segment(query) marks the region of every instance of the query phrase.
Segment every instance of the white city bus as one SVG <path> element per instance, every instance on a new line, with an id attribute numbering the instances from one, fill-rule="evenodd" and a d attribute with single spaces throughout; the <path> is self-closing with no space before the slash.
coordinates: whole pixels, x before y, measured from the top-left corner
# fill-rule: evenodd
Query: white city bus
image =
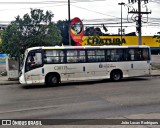
<path id="1" fill-rule="evenodd" d="M 26 49 L 23 65 L 19 79 L 21 84 L 38 84 L 57 85 L 62 82 L 77 81 L 83 80 L 104 79 L 110 78 L 114 81 L 118 81 L 124 78 L 128 77 L 145 76 L 149 76 L 151 72 L 151 61 L 150 48 L 147 46 L 53 46 L 47 47 L 43 46 L 41 47 L 34 47 Z M 33 60 L 34 60 L 34 64 L 31 64 Z"/>

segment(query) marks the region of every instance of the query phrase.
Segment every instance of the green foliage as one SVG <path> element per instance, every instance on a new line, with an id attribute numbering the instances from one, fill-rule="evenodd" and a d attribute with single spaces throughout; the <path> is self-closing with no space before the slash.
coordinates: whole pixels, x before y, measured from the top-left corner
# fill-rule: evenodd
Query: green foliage
<path id="1" fill-rule="evenodd" d="M 1 39 L 2 31 L 0 31 L 0 53 L 2 53 L 2 40 Z"/>
<path id="2" fill-rule="evenodd" d="M 57 25 L 58 28 L 61 32 L 62 39 L 62 43 L 65 45 L 69 44 L 69 23 L 66 19 L 65 21 L 59 20 L 56 25 Z"/>
<path id="3" fill-rule="evenodd" d="M 69 45 L 69 28 L 70 22 L 67 20 L 62 20 L 64 21 L 60 20 L 59 20 L 56 25 L 59 30 L 61 31 L 62 41 L 63 45 Z M 71 38 L 71 45 L 75 45 L 76 44 Z"/>
<path id="4" fill-rule="evenodd" d="M 154 35 L 153 38 L 156 38 L 156 42 L 160 43 L 160 32 L 157 32 L 158 35 Z"/>
<path id="5" fill-rule="evenodd" d="M 3 31 L 2 36 L 2 45 L 1 47 L 4 53 L 10 54 L 12 56 L 16 57 L 20 57 L 24 52 L 26 48 L 37 46 L 43 46 L 56 45 L 60 43 L 62 39 L 60 31 L 58 29 L 54 23 L 52 22 L 51 21 L 53 17 L 53 14 L 47 10 L 44 14 L 43 10 L 37 9 L 31 9 L 31 11 L 29 15 L 28 13 L 23 16 L 23 18 L 20 18 L 20 16 L 17 16 L 13 22 Z"/>

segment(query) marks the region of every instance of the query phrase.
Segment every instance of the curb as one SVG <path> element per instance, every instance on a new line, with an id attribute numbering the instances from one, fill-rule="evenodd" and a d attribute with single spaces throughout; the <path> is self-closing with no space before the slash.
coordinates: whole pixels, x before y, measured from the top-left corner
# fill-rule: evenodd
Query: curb
<path id="1" fill-rule="evenodd" d="M 9 85 L 16 84 L 20 84 L 19 81 L 14 82 L 10 82 L 6 81 L 8 82 L 0 82 L 0 85 Z"/>
<path id="2" fill-rule="evenodd" d="M 160 74 L 152 74 L 149 76 L 160 76 Z"/>

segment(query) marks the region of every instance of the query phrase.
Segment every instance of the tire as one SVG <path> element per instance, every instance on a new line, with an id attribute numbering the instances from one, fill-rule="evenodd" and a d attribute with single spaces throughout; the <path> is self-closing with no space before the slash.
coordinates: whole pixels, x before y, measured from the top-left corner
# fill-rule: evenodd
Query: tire
<path id="1" fill-rule="evenodd" d="M 46 84 L 50 86 L 58 86 L 59 82 L 59 77 L 56 75 L 51 74 L 51 76 L 50 74 L 47 78 L 47 80 Z"/>
<path id="2" fill-rule="evenodd" d="M 111 80 L 116 81 L 120 81 L 122 77 L 122 73 L 118 70 L 113 71 L 111 73 L 111 77 L 110 75 Z"/>

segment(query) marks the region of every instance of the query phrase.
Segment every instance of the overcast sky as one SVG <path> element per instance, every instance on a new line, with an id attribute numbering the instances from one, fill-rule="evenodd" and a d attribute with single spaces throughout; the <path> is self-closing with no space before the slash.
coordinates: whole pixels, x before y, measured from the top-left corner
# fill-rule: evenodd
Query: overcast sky
<path id="1" fill-rule="evenodd" d="M 127 5 L 123 6 L 122 5 L 123 19 L 123 25 L 126 33 L 134 31 L 135 32 L 136 31 L 135 27 L 136 23 L 125 23 L 128 22 L 133 22 L 133 20 L 136 16 L 137 15 L 128 14 L 128 6 L 130 11 L 134 8 L 135 9 L 137 9 L 138 5 L 137 3 L 133 4 L 129 4 L 127 0 L 70 0 L 71 4 L 70 8 L 71 12 L 71 19 L 75 17 L 80 17 L 78 18 L 82 19 L 84 24 L 100 24 L 99 27 L 101 27 L 101 24 L 105 24 L 105 25 L 109 31 L 107 32 L 109 33 L 113 33 L 117 34 L 118 32 L 118 28 L 120 28 L 121 16 L 121 6 L 117 3 L 123 2 Z M 7 23 L 15 19 L 16 16 L 19 15 L 22 17 L 25 14 L 30 12 L 30 8 L 39 8 L 45 10 L 51 10 L 54 15 L 53 21 L 63 20 L 68 19 L 68 0 L 6 0 L 2 1 L 2 0 L 0 2 L 0 24 Z M 143 15 L 143 25 L 142 34 L 145 35 L 152 35 L 160 31 L 160 0 L 149 0 L 149 3 L 145 6 L 143 1 L 142 4 L 142 11 L 146 11 L 146 8 L 147 10 L 153 12 L 147 16 L 148 15 Z M 127 19 L 128 16 L 128 21 Z"/>

